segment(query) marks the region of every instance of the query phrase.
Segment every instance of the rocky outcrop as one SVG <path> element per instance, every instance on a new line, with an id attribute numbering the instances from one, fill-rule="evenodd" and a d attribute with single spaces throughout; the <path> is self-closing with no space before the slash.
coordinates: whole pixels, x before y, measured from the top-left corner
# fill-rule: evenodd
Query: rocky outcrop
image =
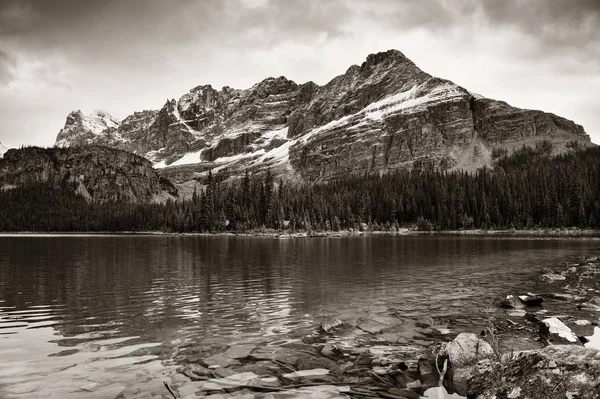
<path id="1" fill-rule="evenodd" d="M 158 167 L 196 165 L 199 171 L 214 168 L 235 173 L 245 169 L 271 168 L 288 176 L 298 176 L 307 181 L 324 180 L 351 173 L 378 172 L 430 165 L 444 169 L 475 169 L 492 163 L 492 150 L 510 151 L 524 144 L 550 139 L 560 149 L 573 140 L 589 144 L 589 139 L 582 127 L 569 120 L 544 112 L 519 109 L 502 102 L 481 97 L 449 81 L 431 76 L 419 68 L 399 51 L 392 50 L 371 55 L 360 65 L 355 65 L 323 86 L 310 82 L 299 85 L 284 77 L 268 78 L 243 91 L 226 87 L 218 90 L 209 85 L 197 86 L 176 100 L 168 100 L 160 110 L 136 112 L 119 123 L 106 115 L 96 113 L 84 118 L 79 111 L 70 114 L 57 139 L 57 146 L 65 146 L 97 143 L 128 150 L 150 159 Z"/>
<path id="2" fill-rule="evenodd" d="M 555 345 L 539 350 L 524 351 L 513 355 L 483 372 L 475 375 L 469 382 L 468 393 L 481 399 L 504 398 L 524 398 L 535 399 L 558 398 L 600 398 L 600 354 L 599 350 L 570 345 Z"/>
<path id="3" fill-rule="evenodd" d="M 165 195 L 162 186 L 169 189 L 166 181 L 160 182 L 159 177 L 149 161 L 139 156 L 120 150 L 95 146 L 84 146 L 76 148 L 56 148 L 46 149 L 34 147 L 8 150 L 0 163 L 0 187 L 5 188 L 38 183 L 48 183 L 56 187 L 70 188 L 90 201 L 107 202 L 111 201 L 140 203 L 151 201 Z M 169 190 L 173 193 L 172 184 Z"/>

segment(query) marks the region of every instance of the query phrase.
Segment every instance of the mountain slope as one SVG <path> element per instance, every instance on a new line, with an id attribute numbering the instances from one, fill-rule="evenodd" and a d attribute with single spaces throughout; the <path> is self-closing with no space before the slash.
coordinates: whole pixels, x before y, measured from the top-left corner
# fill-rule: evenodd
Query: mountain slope
<path id="1" fill-rule="evenodd" d="M 134 203 L 159 202 L 177 194 L 169 183 L 159 177 L 149 161 L 139 156 L 120 150 L 94 146 L 86 146 L 77 149 L 65 148 L 54 148 L 46 149 L 34 147 L 8 150 L 0 162 L 0 190 L 4 190 L 36 183 L 49 183 L 52 187 L 69 188 L 91 201 L 100 202 L 121 202 Z"/>
<path id="2" fill-rule="evenodd" d="M 552 114 L 515 108 L 503 102 L 477 96 L 452 82 L 428 75 L 397 50 L 369 55 L 363 64 L 351 66 L 346 72 L 322 86 L 310 82 L 300 85 L 283 77 L 266 79 L 245 90 L 238 90 L 227 87 L 217 91 L 209 85 L 198 86 L 176 100 L 168 100 L 160 110 L 136 112 L 117 125 L 109 123 L 100 131 L 89 128 L 81 116 L 70 114 L 56 144 L 64 146 L 98 143 L 128 150 L 152 160 L 157 168 L 172 167 L 164 173 L 180 175 L 180 180 L 192 178 L 210 169 L 238 173 L 243 169 L 273 168 L 284 175 L 300 177 L 305 180 L 328 179 L 349 173 L 378 172 L 430 164 L 443 168 L 469 169 L 491 164 L 492 149 L 501 147 L 510 150 L 523 144 L 549 139 L 559 147 L 572 140 L 590 143 L 581 125 Z"/>

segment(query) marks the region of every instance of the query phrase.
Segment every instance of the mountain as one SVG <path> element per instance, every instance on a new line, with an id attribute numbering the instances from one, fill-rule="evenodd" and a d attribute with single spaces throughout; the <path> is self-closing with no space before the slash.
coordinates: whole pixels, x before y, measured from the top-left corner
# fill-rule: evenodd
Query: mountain
<path id="1" fill-rule="evenodd" d="M 4 154 L 8 151 L 8 148 L 1 143 L 0 144 L 0 158 L 2 158 Z"/>
<path id="2" fill-rule="evenodd" d="M 121 122 L 107 113 L 102 111 L 96 110 L 91 114 L 86 116 L 79 110 L 70 113 L 67 117 L 64 128 L 60 131 L 55 142 L 55 146 L 60 147 L 75 146 L 108 143 L 114 144 L 114 134 Z"/>
<path id="3" fill-rule="evenodd" d="M 87 146 L 79 148 L 53 148 L 47 149 L 35 147 L 8 150 L 0 161 L 0 191 L 38 183 L 48 183 L 53 187 L 71 189 L 89 200 L 103 203 L 110 202 L 144 203 L 149 202 L 162 202 L 178 194 L 168 180 L 159 177 L 149 161 L 141 157 L 122 150 L 93 146 Z"/>
<path id="4" fill-rule="evenodd" d="M 355 65 L 323 86 L 308 82 L 300 85 L 284 77 L 268 78 L 243 91 L 227 87 L 217 90 L 210 85 L 197 86 L 176 100 L 168 100 L 160 110 L 136 112 L 120 122 L 106 114 L 93 114 L 85 118 L 80 112 L 71 113 L 57 138 L 56 146 L 74 146 L 91 143 L 106 145 L 131 151 L 152 161 L 155 168 L 167 168 L 162 173 L 180 181 L 197 177 L 209 170 L 239 173 L 244 169 L 263 169 L 268 167 L 281 174 L 307 181 L 326 180 L 351 173 L 380 172 L 429 164 L 445 169 L 472 170 L 492 163 L 493 153 L 510 152 L 523 145 L 549 139 L 559 152 L 569 142 L 575 141 L 591 146 L 589 137 L 581 126 L 567 119 L 545 112 L 515 108 L 506 103 L 476 95 L 450 81 L 428 75 L 397 50 L 369 55 L 360 66 Z"/>

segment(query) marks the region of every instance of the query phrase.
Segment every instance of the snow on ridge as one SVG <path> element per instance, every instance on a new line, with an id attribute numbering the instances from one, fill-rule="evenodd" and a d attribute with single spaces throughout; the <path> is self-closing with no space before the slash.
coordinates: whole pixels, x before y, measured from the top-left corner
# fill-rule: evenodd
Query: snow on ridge
<path id="1" fill-rule="evenodd" d="M 5 146 L 1 143 L 0 144 L 0 158 L 2 158 L 6 152 L 7 152 L 9 148 Z"/>
<path id="2" fill-rule="evenodd" d="M 273 157 L 281 160 L 287 156 L 287 150 L 291 144 L 293 144 L 298 140 L 291 140 L 280 146 L 267 152 L 263 148 L 259 148 L 254 151 L 242 153 L 230 156 L 216 158 L 214 162 L 217 166 L 214 170 L 215 172 L 234 163 L 250 158 L 262 157 L 254 163 Z M 187 153 L 169 165 L 168 166 L 164 160 L 154 164 L 154 168 L 159 169 L 172 166 L 177 166 L 197 164 L 202 163 L 201 156 L 203 150 Z M 265 132 L 261 137 L 264 146 L 274 140 L 287 140 L 288 127 L 287 126 Z"/>
<path id="3" fill-rule="evenodd" d="M 182 119 L 177 107 L 177 104 L 176 104 L 172 113 L 175 116 L 179 123 L 183 124 L 184 126 L 188 131 L 188 132 L 197 137 L 198 136 L 202 134 L 187 124 L 188 120 L 184 120 Z"/>
<path id="4" fill-rule="evenodd" d="M 105 112 L 96 110 L 89 115 L 81 115 L 81 126 L 97 136 L 106 130 L 114 128 L 115 129 L 119 127 L 120 121 L 109 114 Z"/>
<path id="5" fill-rule="evenodd" d="M 457 97 L 461 97 L 465 95 L 458 86 L 451 83 L 445 83 L 436 86 L 432 89 L 423 93 L 426 83 L 420 85 L 416 85 L 405 91 L 393 94 L 371 104 L 354 114 L 348 115 L 316 128 L 301 137 L 302 143 L 306 143 L 310 139 L 319 134 L 339 127 L 351 125 L 353 121 L 358 120 L 364 123 L 366 119 L 376 121 L 382 120 L 390 114 L 398 112 L 405 113 L 413 113 L 424 109 L 428 106 Z"/>

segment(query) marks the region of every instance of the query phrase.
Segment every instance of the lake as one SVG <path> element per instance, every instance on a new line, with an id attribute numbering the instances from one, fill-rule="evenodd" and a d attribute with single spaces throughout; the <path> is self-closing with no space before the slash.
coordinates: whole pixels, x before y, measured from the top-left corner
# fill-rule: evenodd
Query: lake
<path id="1" fill-rule="evenodd" d="M 461 320 L 451 328 L 469 330 L 485 324 L 485 312 L 495 300 L 518 287 L 521 292 L 538 288 L 537 274 L 543 267 L 558 268 L 582 255 L 598 252 L 598 240 L 435 236 L 376 236 L 332 238 L 278 239 L 270 237 L 137 235 L 54 235 L 0 236 L 0 398 L 65 398 L 114 397 L 143 376 L 157 379 L 174 371 L 191 348 L 230 343 L 267 341 L 275 345 L 309 333 L 324 319 L 346 312 L 367 312 L 391 307 L 406 318 L 428 314 L 439 320 Z"/>

